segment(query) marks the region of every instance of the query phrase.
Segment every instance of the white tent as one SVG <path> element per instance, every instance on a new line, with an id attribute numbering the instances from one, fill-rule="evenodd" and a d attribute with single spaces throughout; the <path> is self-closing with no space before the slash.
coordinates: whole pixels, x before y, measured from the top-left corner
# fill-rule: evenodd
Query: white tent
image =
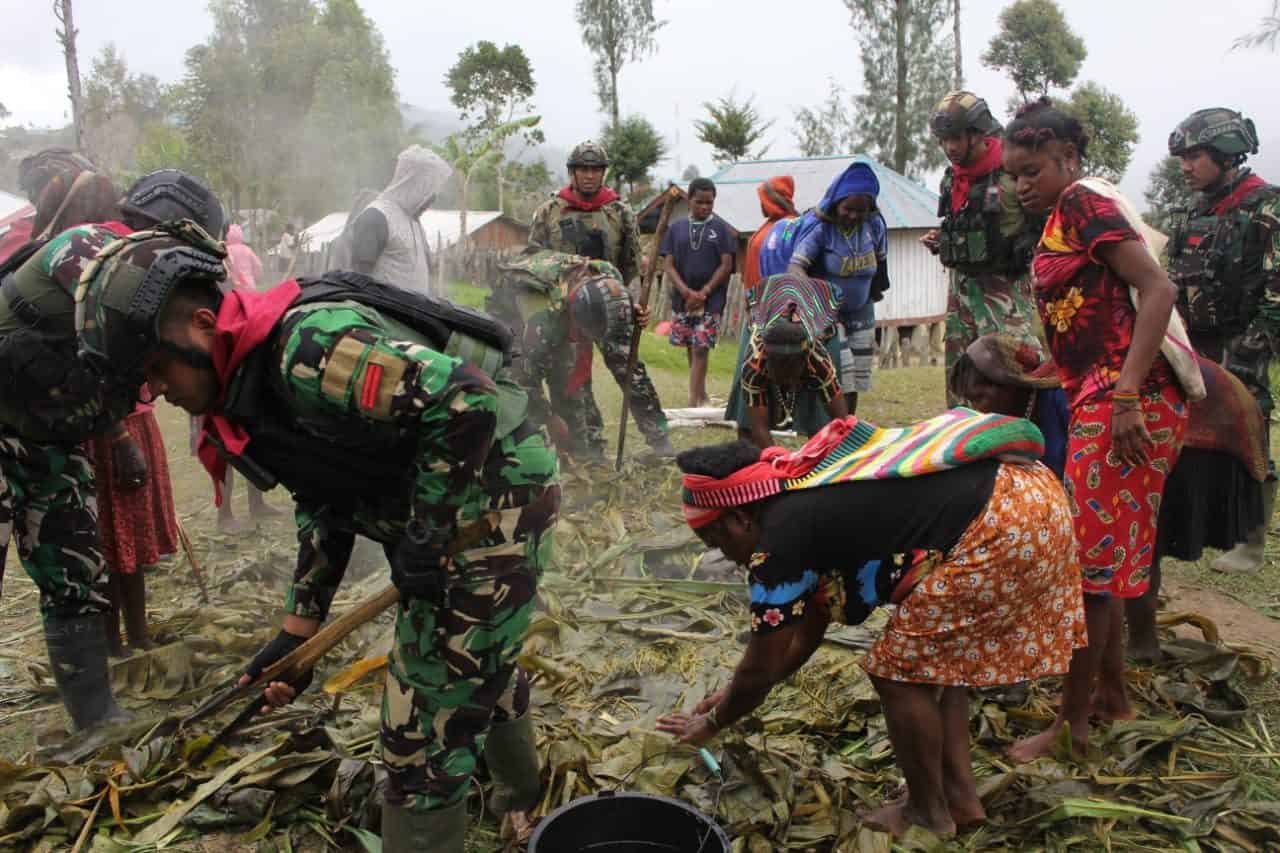
<path id="1" fill-rule="evenodd" d="M 459 210 L 439 210 L 429 209 L 421 215 L 420 220 L 432 251 L 440 245 L 449 246 L 458 241 L 461 227 Z M 325 216 L 302 231 L 300 237 L 304 251 L 317 253 L 321 252 L 342 232 L 348 217 L 347 212 L 335 212 Z M 472 234 L 502 215 L 501 211 L 467 211 L 467 233 Z"/>

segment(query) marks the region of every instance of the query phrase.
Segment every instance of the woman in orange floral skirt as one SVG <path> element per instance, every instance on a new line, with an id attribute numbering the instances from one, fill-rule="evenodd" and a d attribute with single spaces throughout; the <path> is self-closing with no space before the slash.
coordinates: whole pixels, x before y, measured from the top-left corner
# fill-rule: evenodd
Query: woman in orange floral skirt
<path id="1" fill-rule="evenodd" d="M 986 819 L 970 767 L 968 687 L 1006 685 L 1067 672 L 1074 648 L 1084 643 L 1084 618 L 1069 503 L 1055 475 L 1035 460 L 1044 450 L 1039 432 L 1027 420 L 950 412 L 971 437 L 993 425 L 1032 435 L 1011 451 L 1026 464 L 1009 463 L 1011 446 L 996 440 L 981 457 L 903 470 L 858 455 L 894 452 L 895 430 L 879 430 L 852 417 L 834 421 L 795 453 L 738 442 L 681 453 L 686 518 L 704 543 L 749 569 L 751 636 L 729 685 L 698 702 L 693 714 L 671 714 L 658 720 L 658 729 L 699 745 L 756 708 L 774 686 L 796 672 L 818 647 L 829 622 L 860 623 L 880 604 L 897 604 L 885 631 L 862 663 L 880 696 L 895 756 L 907 783 L 907 794 L 863 815 L 868 825 L 899 835 L 915 824 L 943 834 Z M 929 456 L 946 438 L 927 423 L 913 427 L 930 452 L 903 451 L 898 458 Z"/>

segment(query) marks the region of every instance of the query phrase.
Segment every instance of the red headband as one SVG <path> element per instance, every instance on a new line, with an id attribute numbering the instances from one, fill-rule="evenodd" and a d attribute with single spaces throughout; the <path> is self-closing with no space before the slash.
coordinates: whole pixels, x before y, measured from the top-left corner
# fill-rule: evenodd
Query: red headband
<path id="1" fill-rule="evenodd" d="M 779 493 L 783 490 L 783 482 L 801 477 L 813 470 L 848 434 L 858 422 L 854 415 L 831 422 L 816 434 L 799 450 L 792 452 L 776 446 L 763 449 L 759 460 L 736 471 L 722 479 L 700 474 L 685 474 L 682 481 L 685 519 L 691 528 L 697 530 L 710 524 L 723 515 L 725 509 L 748 504 Z"/>

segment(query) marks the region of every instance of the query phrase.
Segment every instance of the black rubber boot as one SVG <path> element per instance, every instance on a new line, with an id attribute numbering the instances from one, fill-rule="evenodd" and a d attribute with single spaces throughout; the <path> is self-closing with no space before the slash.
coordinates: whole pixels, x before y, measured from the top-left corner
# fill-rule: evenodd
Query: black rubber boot
<path id="1" fill-rule="evenodd" d="M 104 621 L 101 613 L 79 617 L 46 619 L 44 629 L 51 668 L 63 702 L 78 731 L 107 722 L 121 722 L 130 717 L 116 704 L 111 689 L 107 659 Z"/>
<path id="2" fill-rule="evenodd" d="M 463 800 L 451 806 L 427 811 L 412 810 L 405 807 L 385 804 L 382 809 L 381 837 L 383 853 L 464 853 L 467 822 L 466 802 Z"/>
<path id="3" fill-rule="evenodd" d="M 536 749 L 535 732 L 531 714 L 527 713 L 513 721 L 493 724 L 486 738 L 484 753 L 486 765 L 494 784 L 490 805 L 493 810 L 500 813 L 511 811 L 528 811 L 537 805 L 541 796 L 540 766 Z"/>

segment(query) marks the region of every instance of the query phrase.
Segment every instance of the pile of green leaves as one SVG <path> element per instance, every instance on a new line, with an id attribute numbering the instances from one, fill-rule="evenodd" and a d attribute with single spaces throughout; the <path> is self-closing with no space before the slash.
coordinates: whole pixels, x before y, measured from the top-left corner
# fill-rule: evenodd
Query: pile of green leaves
<path id="1" fill-rule="evenodd" d="M 883 625 L 883 615 L 862 626 L 833 629 L 818 654 L 755 713 L 710 746 L 725 770 L 722 783 L 696 753 L 654 730 L 658 715 L 691 706 L 729 678 L 744 640 L 745 587 L 737 570 L 705 557 L 678 515 L 678 477 L 670 467 L 633 466 L 618 474 L 598 469 L 568 474 L 555 568 L 546 575 L 521 661 L 533 678 L 544 788 L 539 814 L 600 791 L 630 790 L 680 797 L 717 819 L 733 839 L 733 851 L 888 851 L 891 839 L 860 826 L 858 811 L 894 794 L 901 785 L 875 691 L 856 663 Z M 334 652 L 303 701 L 251 724 L 196 767 L 186 760 L 236 709 L 187 731 L 176 726 L 180 715 L 232 677 L 274 629 L 260 620 L 272 607 L 293 547 L 283 533 L 250 556 L 209 567 L 214 605 L 162 613 L 158 634 L 165 645 L 114 666 L 118 692 L 145 717 L 126 730 L 57 744 L 0 765 L 0 845 L 46 850 L 139 851 L 157 849 L 377 849 L 379 767 L 375 759 L 381 664 L 389 639 L 389 617 L 355 634 Z M 1280 752 L 1266 723 L 1240 691 L 1243 685 L 1272 677 L 1265 657 L 1223 644 L 1212 625 L 1195 619 L 1205 640 L 1167 634 L 1163 662 L 1129 672 L 1138 720 L 1095 726 L 1092 753 L 1080 762 L 1061 756 L 1015 767 L 1003 755 L 1011 740 L 1047 725 L 1057 700 L 1055 682 L 973 693 L 971 708 L 975 768 L 990 821 L 947 841 L 916 830 L 898 844 L 911 850 L 1152 849 L 1259 852 L 1280 846 Z M 473 851 L 502 849 L 497 818 L 484 807 L 484 777 L 471 803 Z M 0 694 L 9 707 L 54 699 L 47 673 L 29 663 L 25 698 Z M 386 582 L 376 570 L 348 587 L 336 608 L 341 609 Z"/>

